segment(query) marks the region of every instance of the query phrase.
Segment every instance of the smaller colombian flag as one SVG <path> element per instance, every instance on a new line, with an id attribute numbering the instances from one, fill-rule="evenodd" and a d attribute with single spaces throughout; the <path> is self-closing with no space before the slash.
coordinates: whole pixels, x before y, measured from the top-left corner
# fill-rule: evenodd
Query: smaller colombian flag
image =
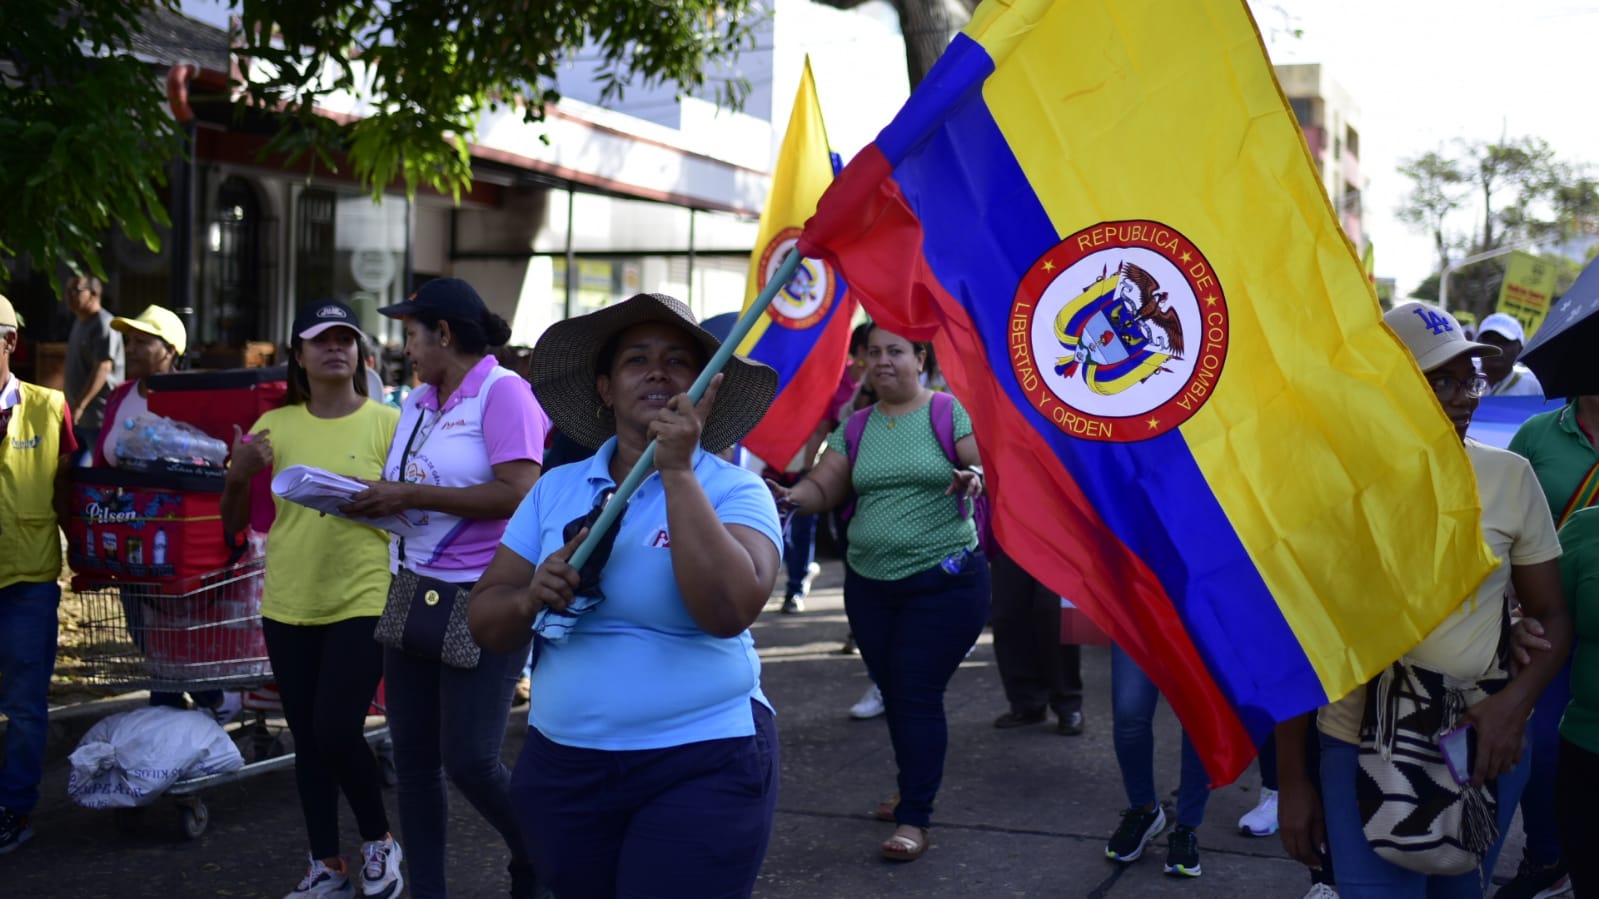
<path id="1" fill-rule="evenodd" d="M 1015 561 L 1085 610 L 1161 687 L 1220 785 L 1237 778 L 1272 725 L 1342 697 L 1415 644 L 1466 598 L 1494 564 L 1481 536 L 1475 478 L 1458 439 L 1408 353 L 1382 324 L 1373 292 L 1327 201 L 1243 0 L 985 0 L 893 121 L 839 176 L 804 229 L 799 251 L 837 261 L 874 320 L 912 339 L 933 339 L 950 384 L 970 412 L 989 476 L 996 538 Z"/>
<path id="2" fill-rule="evenodd" d="M 767 415 L 741 443 L 773 468 L 782 469 L 800 451 L 823 417 L 845 365 L 852 319 L 857 307 L 836 267 L 820 260 L 806 259 L 736 350 L 739 354 L 771 366 L 779 373 L 779 390 Z M 744 308 L 748 309 L 798 239 L 801 228 L 836 172 L 836 158 L 830 153 L 809 61 L 807 56 L 786 134 L 782 143 L 751 263 Z"/>

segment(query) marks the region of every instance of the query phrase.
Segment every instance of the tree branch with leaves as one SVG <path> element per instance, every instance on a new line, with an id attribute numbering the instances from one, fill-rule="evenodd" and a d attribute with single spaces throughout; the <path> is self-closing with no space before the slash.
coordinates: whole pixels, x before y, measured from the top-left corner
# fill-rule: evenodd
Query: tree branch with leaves
<path id="1" fill-rule="evenodd" d="M 245 79 L 233 86 L 238 103 L 274 114 L 281 125 L 267 148 L 336 171 L 345 159 L 354 177 L 375 197 L 399 184 L 410 194 L 423 186 L 457 196 L 472 183 L 470 145 L 483 112 L 511 108 L 531 123 L 559 100 L 558 75 L 579 54 L 597 54 L 602 102 L 619 100 L 630 87 L 675 84 L 680 94 L 709 94 L 721 105 L 738 108 L 749 88 L 742 78 L 716 75 L 754 42 L 754 29 L 770 8 L 758 0 L 234 0 L 241 27 L 231 36 Z M 11 203 L 0 223 L 0 286 L 21 257 L 49 277 L 59 295 L 59 270 L 79 266 L 104 277 L 101 243 L 113 226 L 156 251 L 167 216 L 163 199 L 167 167 L 183 153 L 182 131 L 168 110 L 158 66 L 129 52 L 149 10 L 179 11 L 179 0 L 5 0 L 6 28 L 0 30 L 0 191 Z M 326 111 L 354 99 L 359 115 L 331 116 Z"/>

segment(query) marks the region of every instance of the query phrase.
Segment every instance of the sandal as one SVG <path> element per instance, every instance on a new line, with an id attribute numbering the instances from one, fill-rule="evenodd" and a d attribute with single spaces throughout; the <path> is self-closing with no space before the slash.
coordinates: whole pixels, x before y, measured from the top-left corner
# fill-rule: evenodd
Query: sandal
<path id="1" fill-rule="evenodd" d="M 884 800 L 878 805 L 872 815 L 878 820 L 891 823 L 896 821 L 895 812 L 901 796 L 897 793 L 889 798 Z"/>
<path id="2" fill-rule="evenodd" d="M 885 860 L 907 862 L 916 860 L 924 853 L 929 844 L 928 828 L 916 827 L 909 825 L 900 825 L 892 836 L 881 844 L 880 853 Z"/>

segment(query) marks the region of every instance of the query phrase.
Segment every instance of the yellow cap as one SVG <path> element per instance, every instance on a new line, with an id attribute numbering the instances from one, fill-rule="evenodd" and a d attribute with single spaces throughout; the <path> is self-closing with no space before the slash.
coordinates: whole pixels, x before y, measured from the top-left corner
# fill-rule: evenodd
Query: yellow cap
<path id="1" fill-rule="evenodd" d="M 124 333 L 135 331 L 157 337 L 171 345 L 180 357 L 186 350 L 187 341 L 186 328 L 178 315 L 163 307 L 156 305 L 150 305 L 136 318 L 117 317 L 112 320 L 111 328 Z"/>

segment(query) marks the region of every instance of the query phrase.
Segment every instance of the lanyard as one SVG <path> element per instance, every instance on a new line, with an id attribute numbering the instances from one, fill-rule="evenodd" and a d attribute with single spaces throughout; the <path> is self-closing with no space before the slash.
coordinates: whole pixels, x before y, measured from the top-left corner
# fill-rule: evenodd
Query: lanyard
<path id="1" fill-rule="evenodd" d="M 425 411 L 418 405 L 418 417 L 402 453 L 398 475 L 402 482 L 405 478 L 405 473 L 409 459 L 413 451 L 413 446 L 421 429 L 425 415 Z M 443 415 L 442 408 L 435 417 L 433 422 L 422 436 L 421 443 L 414 446 L 415 450 L 419 451 L 431 435 L 434 426 Z M 398 539 L 398 560 L 402 566 L 405 560 L 405 538 L 402 534 Z"/>

